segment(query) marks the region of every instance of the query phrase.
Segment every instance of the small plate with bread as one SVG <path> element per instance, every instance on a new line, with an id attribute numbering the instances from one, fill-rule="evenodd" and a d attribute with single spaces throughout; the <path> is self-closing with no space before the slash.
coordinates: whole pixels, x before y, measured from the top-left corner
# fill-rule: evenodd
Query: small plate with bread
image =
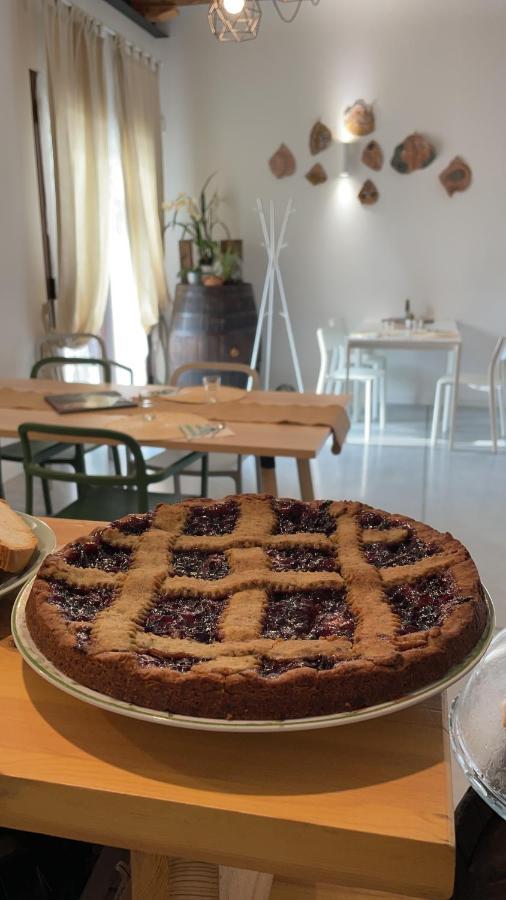
<path id="1" fill-rule="evenodd" d="M 5 501 L 0 500 L 0 597 L 15 590 L 21 586 L 36 573 L 45 556 L 53 551 L 56 545 L 56 538 L 54 533 L 48 525 L 33 516 L 12 510 Z"/>

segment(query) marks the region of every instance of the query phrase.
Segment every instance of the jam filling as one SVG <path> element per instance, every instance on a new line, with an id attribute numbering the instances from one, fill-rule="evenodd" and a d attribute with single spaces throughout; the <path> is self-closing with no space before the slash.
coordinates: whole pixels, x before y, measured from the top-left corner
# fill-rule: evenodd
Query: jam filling
<path id="1" fill-rule="evenodd" d="M 206 595 L 196 597 L 161 594 L 150 610 L 143 624 L 145 632 L 174 638 L 194 640 L 208 644 L 218 640 L 218 622 L 229 597 L 217 599 Z"/>
<path id="2" fill-rule="evenodd" d="M 143 533 L 151 527 L 153 522 L 154 513 L 152 512 L 137 514 L 132 514 L 119 520 L 112 522 L 111 525 L 116 528 L 122 533 L 132 535 L 138 535 Z"/>
<path id="3" fill-rule="evenodd" d="M 427 544 L 414 535 L 410 535 L 407 539 L 395 544 L 390 544 L 382 542 L 364 545 L 364 556 L 369 563 L 379 568 L 410 565 L 426 557 L 432 556 L 440 551 L 440 547 L 435 543 Z"/>
<path id="4" fill-rule="evenodd" d="M 174 575 L 191 577 L 199 579 L 214 580 L 221 579 L 229 574 L 229 567 L 227 558 L 225 553 L 219 552 L 193 551 L 175 551 L 172 560 L 173 571 Z"/>
<path id="5" fill-rule="evenodd" d="M 328 588 L 320 588 L 307 591 L 273 592 L 269 594 L 267 609 L 263 625 L 262 636 L 269 638 L 298 639 L 316 639 L 337 636 L 352 638 L 355 627 L 355 620 L 346 603 L 344 590 L 339 590 Z"/>
<path id="6" fill-rule="evenodd" d="M 263 657 L 258 670 L 258 674 L 263 677 L 276 677 L 288 671 L 303 667 L 307 667 L 321 671 L 333 669 L 339 660 L 335 657 L 320 655 L 312 658 L 299 658 L 290 660 L 274 659 Z"/>
<path id="7" fill-rule="evenodd" d="M 222 503 L 203 506 L 205 505 L 192 507 L 187 517 L 184 534 L 194 536 L 212 536 L 223 535 L 232 533 L 237 524 L 239 513 L 239 506 L 233 499 Z"/>
<path id="8" fill-rule="evenodd" d="M 313 502 L 309 503 L 284 499 L 273 501 L 273 508 L 277 518 L 277 527 L 274 533 L 281 534 L 310 533 L 321 533 L 329 535 L 335 531 L 336 523 L 328 511 L 331 501 Z"/>
<path id="9" fill-rule="evenodd" d="M 98 613 L 110 605 L 114 597 L 115 591 L 114 587 L 97 587 L 89 589 L 81 589 L 56 580 L 50 579 L 48 583 L 51 590 L 46 602 L 58 605 L 67 621 L 93 621 Z"/>
<path id="10" fill-rule="evenodd" d="M 375 512 L 366 512 L 361 513 L 359 520 L 360 527 L 364 529 L 386 530 L 397 527 L 404 527 L 406 524 L 398 519 L 390 518 Z"/>
<path id="11" fill-rule="evenodd" d="M 168 668 L 174 671 L 184 673 L 190 671 L 193 666 L 202 660 L 195 657 L 184 656 L 162 657 L 147 653 L 139 653 L 136 657 L 138 662 L 141 667 Z"/>
<path id="12" fill-rule="evenodd" d="M 273 571 L 279 572 L 288 571 L 301 571 L 308 572 L 331 571 L 336 571 L 337 568 L 335 555 L 332 551 L 323 549 L 303 547 L 298 548 L 280 549 L 276 547 L 272 547 L 266 551 L 270 559 Z"/>
<path id="13" fill-rule="evenodd" d="M 389 602 L 393 610 L 400 620 L 400 627 L 399 634 L 404 635 L 420 631 L 425 631 L 433 627 L 441 625 L 454 608 L 468 599 L 458 595 L 456 585 L 452 577 L 447 574 L 430 576 L 416 581 L 412 584 L 404 584 L 393 587 L 387 593 Z"/>
<path id="14" fill-rule="evenodd" d="M 129 569 L 131 562 L 131 550 L 115 547 L 103 541 L 98 535 L 85 541 L 75 543 L 65 550 L 63 557 L 70 565 L 82 568 L 94 568 L 111 573 L 124 572 Z"/>

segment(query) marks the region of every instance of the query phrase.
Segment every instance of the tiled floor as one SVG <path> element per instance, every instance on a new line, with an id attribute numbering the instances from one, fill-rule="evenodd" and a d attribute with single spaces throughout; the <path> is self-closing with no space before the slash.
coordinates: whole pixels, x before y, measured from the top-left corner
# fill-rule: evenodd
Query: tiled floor
<path id="1" fill-rule="evenodd" d="M 317 462 L 312 464 L 316 496 L 324 498 L 344 498 L 361 499 L 373 505 L 421 519 L 441 530 L 451 531 L 468 547 L 494 600 L 498 627 L 506 627 L 506 452 L 503 446 L 495 456 L 490 451 L 486 411 L 471 409 L 459 410 L 456 448 L 451 453 L 443 442 L 432 450 L 429 445 L 430 411 L 424 407 L 389 408 L 388 423 L 384 433 L 374 429 L 371 444 L 364 446 L 362 440 L 363 425 L 353 425 L 342 455 L 334 457 L 326 447 Z M 24 484 L 18 468 L 6 465 L 3 470 L 7 497 L 16 508 L 24 509 Z M 295 463 L 290 460 L 278 460 L 278 487 L 281 495 L 298 496 L 298 488 Z M 211 494 L 217 498 L 233 491 L 232 482 L 226 479 L 212 479 Z M 54 490 L 55 510 L 70 501 L 72 488 L 58 484 Z M 244 468 L 244 491 L 255 491 L 253 460 L 246 460 Z M 454 782 L 456 797 L 465 787 L 464 779 L 456 771 Z M 35 513 L 44 513 L 41 497 L 37 491 Z M 195 484 L 187 480 L 182 490 L 195 490 Z M 158 490 L 171 490 L 170 486 L 158 485 Z M 455 696 L 458 686 L 449 693 Z"/>

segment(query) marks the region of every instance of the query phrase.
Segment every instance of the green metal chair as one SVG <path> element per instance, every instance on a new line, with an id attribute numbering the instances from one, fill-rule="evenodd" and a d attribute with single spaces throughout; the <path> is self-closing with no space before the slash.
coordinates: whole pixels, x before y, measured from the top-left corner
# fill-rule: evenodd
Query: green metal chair
<path id="1" fill-rule="evenodd" d="M 102 378 L 101 383 L 113 383 L 112 375 L 113 369 L 123 371 L 127 373 L 131 384 L 133 383 L 133 372 L 131 368 L 113 360 L 98 358 L 69 357 L 51 356 L 38 360 L 33 366 L 30 375 L 31 379 L 39 377 L 41 372 L 44 368 L 50 368 L 54 378 L 54 372 L 59 372 L 67 367 L 74 366 L 85 367 L 90 366 L 92 370 L 98 370 Z"/>
<path id="2" fill-rule="evenodd" d="M 68 357 L 53 356 L 40 359 L 32 367 L 30 377 L 34 379 L 44 374 L 44 368 L 49 368 L 51 377 L 56 379 L 60 373 L 63 377 L 65 367 L 76 366 L 90 366 L 92 370 L 99 371 L 102 382 L 112 382 L 112 376 L 113 368 L 127 372 L 131 383 L 133 383 L 133 373 L 130 368 L 112 360 L 96 358 Z M 55 444 L 47 441 L 40 441 L 32 448 L 38 463 L 42 466 L 58 463 L 64 463 L 70 466 L 77 472 L 84 471 L 84 453 L 97 448 L 85 448 L 62 443 Z M 0 449 L 0 496 L 5 497 L 1 472 L 1 462 L 5 461 L 23 464 L 23 450 L 20 442 L 14 442 Z M 52 505 L 48 482 L 43 479 L 42 484 L 46 515 L 52 515 Z M 113 463 L 116 474 L 121 471 L 120 459 L 117 448 L 113 446 L 112 451 Z"/>
<path id="3" fill-rule="evenodd" d="M 201 496 L 207 496 L 208 478 L 208 455 L 197 452 L 188 453 L 164 469 L 153 473 L 148 472 L 141 448 L 137 441 L 130 436 L 120 432 L 105 429 L 81 428 L 66 426 L 51 426 L 39 423 L 23 423 L 18 430 L 23 451 L 23 462 L 26 484 L 26 513 L 33 513 L 33 478 L 40 478 L 43 484 L 56 481 L 76 484 L 79 498 L 57 512 L 59 517 L 68 518 L 112 520 L 132 512 L 146 512 L 160 502 L 174 503 L 181 499 L 181 494 L 149 493 L 148 486 L 179 474 L 184 469 L 197 460 L 201 460 Z M 110 443 L 117 447 L 124 446 L 130 461 L 126 472 L 104 475 L 77 471 L 73 472 L 46 467 L 38 462 L 32 446 L 38 442 L 32 436 L 42 434 L 74 443 L 78 442 L 99 446 Z"/>

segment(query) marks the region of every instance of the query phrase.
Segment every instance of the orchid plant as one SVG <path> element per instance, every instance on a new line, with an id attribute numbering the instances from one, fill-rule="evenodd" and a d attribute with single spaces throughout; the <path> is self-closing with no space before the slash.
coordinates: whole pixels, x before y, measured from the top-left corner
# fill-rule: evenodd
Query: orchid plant
<path id="1" fill-rule="evenodd" d="M 208 199 L 207 193 L 210 183 L 217 173 L 213 173 L 206 181 L 201 190 L 198 200 L 185 193 L 179 193 L 174 201 L 164 203 L 161 208 L 172 215 L 163 230 L 177 227 L 181 228 L 182 239 L 188 239 L 193 241 L 197 248 L 199 256 L 199 266 L 212 266 L 219 254 L 219 245 L 212 237 L 217 226 L 222 228 L 226 237 L 230 238 L 229 228 L 218 218 L 218 210 L 222 201 L 216 190 Z"/>

